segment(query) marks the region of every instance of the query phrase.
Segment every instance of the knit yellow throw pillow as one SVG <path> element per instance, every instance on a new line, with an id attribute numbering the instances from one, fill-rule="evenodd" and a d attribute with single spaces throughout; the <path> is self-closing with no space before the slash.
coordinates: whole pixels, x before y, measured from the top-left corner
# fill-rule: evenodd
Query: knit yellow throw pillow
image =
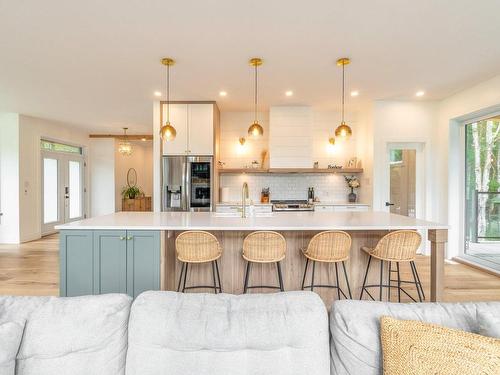
<path id="1" fill-rule="evenodd" d="M 413 321 L 399 320 L 384 316 L 381 320 L 381 339 L 383 355 L 383 375 L 390 375 L 482 375 L 500 375 L 500 340 L 458 330 L 442 327 L 437 325 Z"/>

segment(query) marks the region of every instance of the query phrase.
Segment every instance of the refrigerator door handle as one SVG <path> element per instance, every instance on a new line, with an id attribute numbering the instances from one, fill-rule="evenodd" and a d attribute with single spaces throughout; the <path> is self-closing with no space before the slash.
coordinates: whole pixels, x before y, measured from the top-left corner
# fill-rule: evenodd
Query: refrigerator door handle
<path id="1" fill-rule="evenodd" d="M 191 192 L 190 193 L 191 179 L 190 172 L 191 166 L 191 162 L 190 162 L 187 157 L 184 166 L 184 193 L 183 195 L 185 200 L 183 207 L 184 211 L 190 211 L 191 205 L 190 206 Z"/>

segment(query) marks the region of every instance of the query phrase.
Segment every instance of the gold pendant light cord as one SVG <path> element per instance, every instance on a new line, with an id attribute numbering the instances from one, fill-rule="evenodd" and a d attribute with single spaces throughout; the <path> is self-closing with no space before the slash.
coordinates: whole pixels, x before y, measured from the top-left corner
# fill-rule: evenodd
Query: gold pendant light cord
<path id="1" fill-rule="evenodd" d="M 342 123 L 344 123 L 344 114 L 345 96 L 345 63 L 343 63 L 342 66 Z"/>
<path id="2" fill-rule="evenodd" d="M 258 96 L 258 75 L 257 64 L 255 64 L 255 83 L 254 102 L 254 122 L 257 123 L 258 121 L 257 114 Z"/>
<path id="3" fill-rule="evenodd" d="M 170 105 L 170 65 L 167 65 L 167 76 L 166 89 L 167 107 L 167 123 L 169 123 Z"/>

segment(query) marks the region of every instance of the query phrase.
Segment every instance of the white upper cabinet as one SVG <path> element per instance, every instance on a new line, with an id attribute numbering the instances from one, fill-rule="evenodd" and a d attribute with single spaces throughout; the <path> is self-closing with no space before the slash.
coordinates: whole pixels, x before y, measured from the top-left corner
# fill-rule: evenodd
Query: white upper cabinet
<path id="1" fill-rule="evenodd" d="M 188 104 L 188 150 L 191 155 L 213 155 L 214 143 L 214 104 Z"/>
<path id="2" fill-rule="evenodd" d="M 170 104 L 170 123 L 176 130 L 176 136 L 174 140 L 170 141 L 163 141 L 163 155 L 186 155 L 188 148 L 188 104 Z M 167 116 L 167 107 L 164 103 L 162 110 L 162 126 L 165 124 Z"/>
<path id="3" fill-rule="evenodd" d="M 214 155 L 214 104 L 178 104 L 174 103 L 170 105 L 170 120 L 171 124 L 176 130 L 176 138 L 172 141 L 163 141 L 163 155 Z M 162 121 L 166 122 L 166 114 L 167 106 L 163 103 L 162 114 Z"/>

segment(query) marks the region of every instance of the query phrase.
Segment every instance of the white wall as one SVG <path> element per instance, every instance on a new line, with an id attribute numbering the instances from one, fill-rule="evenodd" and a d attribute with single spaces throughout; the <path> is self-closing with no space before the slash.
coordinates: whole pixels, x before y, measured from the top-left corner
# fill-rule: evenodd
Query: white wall
<path id="1" fill-rule="evenodd" d="M 90 140 L 89 150 L 90 198 L 90 217 L 99 216 L 110 214 L 115 212 L 115 150 L 115 143 L 114 139 L 106 139 L 94 138 Z"/>
<path id="2" fill-rule="evenodd" d="M 0 243 L 20 243 L 19 198 L 19 118 L 18 114 L 12 113 L 0 113 L 0 211 L 3 215 L 0 219 Z"/>
<path id="3" fill-rule="evenodd" d="M 115 165 L 114 171 L 115 191 L 114 195 L 115 203 L 115 211 L 121 211 L 122 207 L 122 199 L 121 192 L 124 187 L 127 186 L 127 173 L 130 168 L 134 168 L 137 173 L 137 186 L 143 191 L 146 196 L 151 196 L 153 189 L 153 159 L 152 161 L 153 147 L 152 142 L 148 141 L 147 142 L 137 141 L 132 142 L 133 152 L 132 156 L 124 156 L 118 152 L 118 145 L 119 141 L 117 140 L 113 146 L 115 151 L 114 155 Z"/>

